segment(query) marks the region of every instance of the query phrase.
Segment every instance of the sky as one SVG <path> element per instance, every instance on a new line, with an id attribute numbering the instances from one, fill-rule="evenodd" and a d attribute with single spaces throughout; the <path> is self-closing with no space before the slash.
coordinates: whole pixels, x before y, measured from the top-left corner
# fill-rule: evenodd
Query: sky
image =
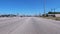
<path id="1" fill-rule="evenodd" d="M 0 0 L 0 14 L 17 14 L 18 13 L 22 15 L 34 15 L 43 14 L 44 12 L 44 0 Z M 46 0 L 45 3 L 46 1 L 45 5 L 46 9 L 46 13 L 52 9 L 54 9 L 55 7 L 56 11 L 60 11 L 60 0 Z"/>

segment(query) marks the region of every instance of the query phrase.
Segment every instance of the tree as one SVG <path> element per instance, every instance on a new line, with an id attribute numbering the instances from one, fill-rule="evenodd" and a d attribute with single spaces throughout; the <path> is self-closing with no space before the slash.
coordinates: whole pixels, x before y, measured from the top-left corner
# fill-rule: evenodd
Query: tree
<path id="1" fill-rule="evenodd" d="M 60 12 L 48 12 L 48 14 L 60 14 Z"/>

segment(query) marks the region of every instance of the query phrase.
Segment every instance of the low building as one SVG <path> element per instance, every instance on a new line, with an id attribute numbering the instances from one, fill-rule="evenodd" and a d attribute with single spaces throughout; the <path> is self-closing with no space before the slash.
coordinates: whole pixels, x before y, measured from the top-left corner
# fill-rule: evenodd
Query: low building
<path id="1" fill-rule="evenodd" d="M 60 14 L 55 14 L 56 17 L 60 17 Z"/>
<path id="2" fill-rule="evenodd" d="M 60 14 L 48 14 L 48 17 L 60 17 Z"/>

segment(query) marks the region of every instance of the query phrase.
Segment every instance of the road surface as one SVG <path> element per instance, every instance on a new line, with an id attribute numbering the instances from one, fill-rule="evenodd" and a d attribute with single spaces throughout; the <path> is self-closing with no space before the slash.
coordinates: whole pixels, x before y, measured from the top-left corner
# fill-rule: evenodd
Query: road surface
<path id="1" fill-rule="evenodd" d="M 3 18 L 0 18 L 0 34 L 60 34 L 60 21 L 56 21 L 54 20 L 41 18 L 35 17 L 21 17 L 23 18 L 19 17 L 12 17 L 6 18 L 7 17 Z"/>

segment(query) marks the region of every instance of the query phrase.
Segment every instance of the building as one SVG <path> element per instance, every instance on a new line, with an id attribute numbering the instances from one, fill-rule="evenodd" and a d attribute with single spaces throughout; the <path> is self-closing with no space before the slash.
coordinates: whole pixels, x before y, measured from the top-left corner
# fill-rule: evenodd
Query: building
<path id="1" fill-rule="evenodd" d="M 48 17 L 60 17 L 60 14 L 48 14 Z"/>

